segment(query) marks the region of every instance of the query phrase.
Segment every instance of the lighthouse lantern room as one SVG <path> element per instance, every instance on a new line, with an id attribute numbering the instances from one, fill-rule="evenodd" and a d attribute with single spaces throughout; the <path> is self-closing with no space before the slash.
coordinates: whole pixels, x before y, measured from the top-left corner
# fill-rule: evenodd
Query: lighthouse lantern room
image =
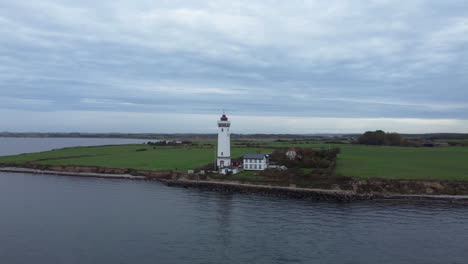
<path id="1" fill-rule="evenodd" d="M 218 121 L 217 123 L 218 125 L 218 135 L 217 158 L 217 164 L 218 168 L 222 168 L 227 167 L 231 165 L 230 150 L 230 134 L 229 130 L 230 126 L 230 121 L 228 121 L 228 118 L 224 113 Z"/>

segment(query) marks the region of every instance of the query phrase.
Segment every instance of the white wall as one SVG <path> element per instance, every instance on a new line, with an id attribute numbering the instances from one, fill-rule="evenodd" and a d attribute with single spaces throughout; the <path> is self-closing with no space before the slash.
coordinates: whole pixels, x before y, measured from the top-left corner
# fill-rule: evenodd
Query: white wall
<path id="1" fill-rule="evenodd" d="M 231 161 L 230 158 L 230 131 L 229 133 L 230 126 L 230 122 L 228 121 L 218 121 L 218 139 L 217 160 L 217 165 L 219 168 L 221 161 L 224 161 L 224 166 L 230 166 Z"/>
<path id="2" fill-rule="evenodd" d="M 244 170 L 265 170 L 267 167 L 267 159 L 265 158 L 261 160 L 249 159 L 243 159 L 243 166 Z"/>

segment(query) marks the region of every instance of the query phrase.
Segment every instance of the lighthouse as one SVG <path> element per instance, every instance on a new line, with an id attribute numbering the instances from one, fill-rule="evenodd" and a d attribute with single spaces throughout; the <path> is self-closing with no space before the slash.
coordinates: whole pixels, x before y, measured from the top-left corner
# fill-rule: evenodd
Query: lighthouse
<path id="1" fill-rule="evenodd" d="M 229 133 L 230 125 L 230 121 L 228 121 L 228 118 L 224 113 L 218 121 L 217 123 L 218 125 L 218 135 L 217 158 L 217 164 L 218 168 L 222 168 L 227 167 L 231 165 L 230 150 L 230 131 Z"/>

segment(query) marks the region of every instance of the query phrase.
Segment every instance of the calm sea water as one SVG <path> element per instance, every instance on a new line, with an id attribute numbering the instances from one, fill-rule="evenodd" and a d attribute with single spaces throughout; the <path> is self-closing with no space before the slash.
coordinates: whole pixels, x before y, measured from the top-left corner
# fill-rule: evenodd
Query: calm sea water
<path id="1" fill-rule="evenodd" d="M 0 263 L 215 263 L 425 263 L 468 263 L 468 206 L 439 202 L 365 202 L 347 203 L 306 201 L 241 194 L 226 194 L 165 186 L 159 183 L 139 181 L 98 179 L 25 174 L 0 173 Z"/>
<path id="2" fill-rule="evenodd" d="M 82 146 L 114 145 L 119 144 L 136 144 L 149 141 L 150 140 L 132 139 L 121 139 L 99 138 L 10 138 L 0 137 L 0 156 L 13 155 L 35 152 L 46 151 L 59 148 Z"/>

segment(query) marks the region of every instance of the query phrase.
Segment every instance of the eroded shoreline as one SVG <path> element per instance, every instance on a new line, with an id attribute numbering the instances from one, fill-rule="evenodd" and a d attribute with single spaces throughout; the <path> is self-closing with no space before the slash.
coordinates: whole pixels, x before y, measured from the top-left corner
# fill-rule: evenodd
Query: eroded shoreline
<path id="1" fill-rule="evenodd" d="M 247 193 L 265 196 L 284 197 L 295 199 L 310 200 L 331 200 L 348 202 L 352 201 L 373 200 L 426 200 L 468 203 L 468 195 L 448 195 L 416 194 L 381 193 L 375 192 L 361 193 L 351 190 L 334 190 L 292 187 L 263 185 L 230 181 L 196 180 L 181 179 L 173 176 L 179 176 L 180 173 L 168 171 L 145 171 L 122 169 L 116 169 L 93 167 L 96 172 L 91 172 L 89 168 L 84 166 L 74 171 L 69 168 L 77 168 L 77 166 L 71 166 L 65 171 L 18 167 L 0 167 L 0 172 L 42 174 L 61 176 L 84 177 L 115 179 L 140 180 L 153 180 L 161 182 L 168 186 L 177 187 L 190 188 L 227 193 Z M 118 173 L 127 171 L 131 173 Z M 147 174 L 145 175 L 136 175 L 138 174 Z"/>

